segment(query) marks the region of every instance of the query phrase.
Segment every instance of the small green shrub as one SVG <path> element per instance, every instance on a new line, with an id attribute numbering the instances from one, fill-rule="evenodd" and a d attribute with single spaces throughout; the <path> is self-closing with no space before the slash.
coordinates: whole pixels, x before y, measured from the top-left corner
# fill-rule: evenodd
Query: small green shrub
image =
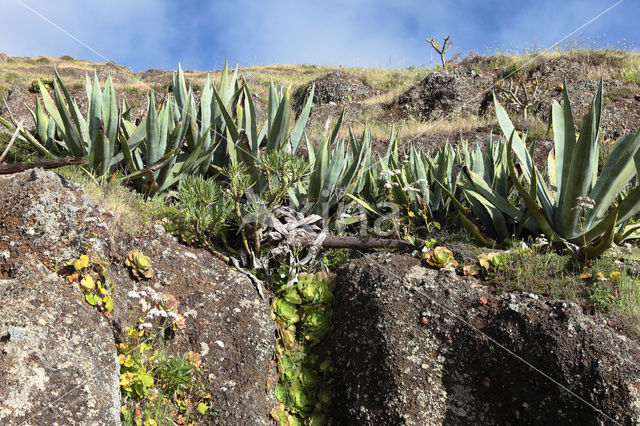
<path id="1" fill-rule="evenodd" d="M 163 208 L 163 213 L 168 220 L 165 224 L 166 229 L 189 244 L 208 245 L 211 238 L 216 238 L 224 240 L 228 225 L 227 220 L 233 211 L 234 205 L 233 201 L 223 186 L 212 180 L 207 180 L 199 176 L 188 176 L 180 182 L 176 195 L 178 202 L 173 206 Z"/>

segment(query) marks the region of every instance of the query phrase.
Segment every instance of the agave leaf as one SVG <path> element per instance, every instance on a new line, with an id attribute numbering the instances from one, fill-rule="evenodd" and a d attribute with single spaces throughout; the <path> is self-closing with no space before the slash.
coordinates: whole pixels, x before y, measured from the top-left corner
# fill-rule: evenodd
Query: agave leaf
<path id="1" fill-rule="evenodd" d="M 116 95 L 112 80 L 111 73 L 109 73 L 106 80 L 104 92 L 102 100 L 102 105 L 105 135 L 111 143 L 112 155 L 115 150 L 115 143 L 117 140 L 120 117 L 119 115 Z"/>
<path id="2" fill-rule="evenodd" d="M 612 203 L 618 195 L 636 173 L 636 168 L 633 160 L 640 147 L 640 131 L 635 135 L 627 135 L 622 137 L 617 140 L 606 162 L 601 174 L 589 195 L 595 202 L 595 208 L 587 214 L 585 225 L 588 229 L 593 221 L 604 216 Z"/>
<path id="3" fill-rule="evenodd" d="M 71 114 L 63 99 L 63 95 L 59 87 L 58 81 L 54 79 L 54 90 L 55 104 L 49 95 L 45 87 L 39 79 L 40 88 L 40 92 L 43 96 L 43 100 L 48 111 L 51 116 L 57 123 L 66 144 L 69 150 L 75 156 L 82 157 L 86 155 L 86 151 L 79 132 L 72 120 Z M 56 120 L 60 120 L 59 124 Z"/>
<path id="4" fill-rule="evenodd" d="M 268 153 L 276 150 L 280 150 L 285 143 L 289 125 L 290 104 L 288 89 L 279 105 L 276 113 L 273 119 L 271 126 L 268 131 L 268 136 L 266 149 Z"/>
<path id="5" fill-rule="evenodd" d="M 498 209 L 490 202 L 480 194 L 472 190 L 466 190 L 466 194 L 474 209 L 474 211 L 482 209 L 490 219 L 497 237 L 498 241 L 503 241 L 509 239 L 509 233 L 505 219 L 501 211 Z"/>
<path id="6" fill-rule="evenodd" d="M 90 144 L 93 142 L 89 137 L 88 125 L 86 121 L 82 116 L 76 103 L 71 97 L 67 89 L 57 71 L 55 69 L 54 88 L 54 92 L 58 109 L 62 108 L 67 116 L 70 117 L 69 124 L 71 128 L 72 135 L 77 135 L 77 141 L 79 145 L 83 147 L 84 156 L 92 153 Z"/>
<path id="7" fill-rule="evenodd" d="M 434 183 L 441 188 L 442 192 L 448 197 L 456 210 L 459 214 L 459 217 L 464 227 L 471 235 L 475 237 L 478 242 L 484 246 L 489 247 L 494 247 L 498 244 L 496 241 L 484 235 L 480 230 L 481 226 L 476 220 L 455 196 L 438 180 L 434 179 Z"/>
<path id="8" fill-rule="evenodd" d="M 554 101 L 552 103 L 552 117 L 554 140 L 554 149 L 556 160 L 555 174 L 559 182 L 567 182 L 569 177 L 569 173 L 571 161 L 576 144 L 575 127 L 569 101 L 567 89 L 566 78 L 563 85 L 563 100 L 561 105 Z M 557 190 L 558 194 L 557 198 L 558 202 L 563 198 L 564 187 L 560 186 Z"/>
<path id="9" fill-rule="evenodd" d="M 520 182 L 514 166 L 512 157 L 509 154 L 508 161 L 509 171 L 514 185 L 525 204 L 528 212 L 531 215 L 542 232 L 549 237 L 555 237 L 557 234 L 552 227 L 542 210 L 537 203 L 535 198 L 530 195 Z M 511 152 L 515 133 L 515 129 L 514 129 L 508 143 L 508 151 Z M 534 173 L 538 173 L 535 170 L 534 168 Z"/>
<path id="10" fill-rule="evenodd" d="M 155 107 L 156 99 L 155 94 L 152 90 L 148 99 L 148 109 L 146 125 L 147 127 L 146 135 L 147 155 L 147 160 L 149 164 L 155 164 L 162 155 L 159 149 L 161 134 L 161 125 L 159 119 L 158 113 Z"/>
<path id="11" fill-rule="evenodd" d="M 280 102 L 279 101 L 275 84 L 270 76 L 270 84 L 268 100 L 267 117 L 267 128 L 270 129 L 272 128 L 278 111 Z"/>
<path id="12" fill-rule="evenodd" d="M 110 161 L 112 156 L 110 149 L 110 142 L 105 136 L 102 124 L 98 129 L 93 144 L 94 151 L 92 161 L 93 161 L 92 168 L 94 172 L 100 176 L 107 174 L 109 171 Z"/>
<path id="13" fill-rule="evenodd" d="M 329 163 L 329 140 L 325 137 L 323 137 L 315 152 L 314 172 L 310 177 L 309 191 L 308 193 L 310 200 L 315 201 L 319 200 L 323 184 L 323 180 L 326 175 Z"/>
<path id="14" fill-rule="evenodd" d="M 227 106 L 215 87 L 213 89 L 216 98 L 218 102 L 219 110 L 223 117 L 226 129 L 229 134 L 232 141 L 236 141 L 238 138 L 238 129 L 233 119 L 227 110 Z"/>
<path id="15" fill-rule="evenodd" d="M 607 229 L 601 240 L 595 245 L 588 245 L 582 248 L 580 253 L 587 259 L 592 259 L 598 257 L 611 247 L 614 239 L 615 233 L 617 216 L 615 216 L 611 224 Z"/>
<path id="16" fill-rule="evenodd" d="M 54 157 L 54 155 L 38 142 L 38 141 L 27 129 L 22 129 L 21 133 L 29 143 L 31 143 L 34 147 L 41 155 Z M 2 117 L 0 117 L 0 123 L 8 129 L 12 133 L 16 132 L 16 127 L 8 121 Z"/>
<path id="17" fill-rule="evenodd" d="M 363 207 L 378 216 L 381 216 L 381 214 L 367 203 L 366 201 L 348 193 L 344 194 L 355 201 Z"/>
<path id="18" fill-rule="evenodd" d="M 301 113 L 292 131 L 290 138 L 290 143 L 291 153 L 295 154 L 296 153 L 305 128 L 308 120 L 313 102 L 313 98 L 315 90 L 315 83 L 311 89 Z"/>
<path id="19" fill-rule="evenodd" d="M 181 109 L 184 109 L 188 101 L 188 95 L 183 71 L 179 62 L 178 66 L 177 77 L 174 73 L 172 86 L 177 106 Z"/>
<path id="20" fill-rule="evenodd" d="M 94 69 L 93 85 L 91 89 L 87 89 L 87 93 L 90 94 L 87 113 L 88 131 L 88 136 L 91 141 L 95 141 L 98 130 L 102 123 L 102 93 L 96 71 Z"/>
<path id="21" fill-rule="evenodd" d="M 474 186 L 475 190 L 504 213 L 511 217 L 515 218 L 519 222 L 522 218 L 524 214 L 518 209 L 512 205 L 505 199 L 499 195 L 478 175 L 470 171 L 463 168 L 465 175 Z"/>
<path id="22" fill-rule="evenodd" d="M 558 207 L 555 213 L 554 221 L 558 232 L 566 238 L 572 238 L 579 233 L 578 222 L 581 213 L 580 209 L 574 209 L 577 198 L 586 196 L 589 192 L 593 178 L 594 164 L 597 160 L 598 133 L 602 99 L 602 79 L 593 100 L 591 108 L 584 120 L 579 137 L 572 154 L 567 181 L 560 182 L 562 197 L 558 201 Z M 570 106 L 567 102 L 563 108 L 570 113 Z"/>
<path id="23" fill-rule="evenodd" d="M 257 129 L 257 121 L 254 103 L 250 92 L 247 86 L 243 86 L 245 87 L 245 102 L 246 120 L 247 124 L 245 128 L 251 149 L 251 152 L 256 156 L 259 154 L 260 142 Z"/>

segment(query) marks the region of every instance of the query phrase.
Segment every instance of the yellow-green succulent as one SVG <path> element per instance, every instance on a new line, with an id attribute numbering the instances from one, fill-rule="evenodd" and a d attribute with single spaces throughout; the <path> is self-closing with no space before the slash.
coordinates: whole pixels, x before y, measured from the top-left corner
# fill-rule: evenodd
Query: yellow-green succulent
<path id="1" fill-rule="evenodd" d="M 125 265 L 130 268 L 133 275 L 139 280 L 152 278 L 154 274 L 151 266 L 151 262 L 150 258 L 144 255 L 138 250 L 131 250 L 128 255 L 125 261 Z"/>

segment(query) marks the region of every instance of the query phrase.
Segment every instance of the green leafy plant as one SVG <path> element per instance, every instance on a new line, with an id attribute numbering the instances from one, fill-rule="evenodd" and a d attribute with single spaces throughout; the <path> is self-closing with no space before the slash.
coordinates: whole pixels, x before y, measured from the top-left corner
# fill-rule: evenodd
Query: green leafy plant
<path id="1" fill-rule="evenodd" d="M 67 263 L 71 267 L 68 273 L 64 273 L 65 279 L 68 283 L 77 283 L 85 295 L 85 299 L 89 304 L 110 313 L 113 309 L 113 299 L 111 295 L 111 287 L 105 268 L 107 264 L 91 253 L 88 255 L 81 255 L 79 259 Z"/>
<path id="2" fill-rule="evenodd" d="M 281 425 L 301 424 L 322 424 L 326 417 L 326 411 L 331 401 L 331 394 L 323 385 L 321 377 L 332 372 L 331 362 L 327 359 L 320 363 L 315 355 L 311 352 L 311 348 L 322 340 L 330 329 L 332 312 L 330 304 L 335 286 L 333 277 L 321 271 L 314 274 L 302 273 L 297 274 L 297 283 L 289 283 L 287 270 L 281 269 L 282 279 L 279 283 L 273 305 L 273 316 L 279 329 L 280 339 L 276 350 L 280 377 L 275 389 L 278 405 L 271 412 L 272 417 Z"/>
<path id="3" fill-rule="evenodd" d="M 478 262 L 481 267 L 484 270 L 485 274 L 490 274 L 495 272 L 503 266 L 507 259 L 509 254 L 505 252 L 483 252 L 478 255 Z"/>
<path id="4" fill-rule="evenodd" d="M 210 245 L 210 239 L 215 238 L 221 239 L 224 243 L 226 239 L 226 234 L 230 226 L 229 220 L 234 208 L 234 203 L 230 196 L 225 192 L 226 186 L 196 175 L 187 177 L 181 181 L 175 194 L 177 201 L 175 205 L 170 207 L 164 207 L 164 211 L 168 220 L 164 227 L 169 231 L 177 235 L 188 244 L 198 244 L 206 247 Z"/>
<path id="5" fill-rule="evenodd" d="M 121 374 L 120 384 L 123 394 L 123 403 L 122 412 L 125 424 L 147 425 L 162 424 L 169 418 L 180 425 L 189 421 L 206 421 L 210 406 L 207 402 L 210 398 L 203 383 L 200 354 L 191 351 L 181 354 L 168 352 L 163 347 L 167 330 L 171 329 L 175 330 L 185 327 L 185 319 L 178 311 L 181 304 L 175 296 L 157 292 L 149 287 L 138 292 L 132 291 L 127 295 L 140 304 L 142 311 L 137 327 L 126 327 L 126 340 L 118 345 Z"/>

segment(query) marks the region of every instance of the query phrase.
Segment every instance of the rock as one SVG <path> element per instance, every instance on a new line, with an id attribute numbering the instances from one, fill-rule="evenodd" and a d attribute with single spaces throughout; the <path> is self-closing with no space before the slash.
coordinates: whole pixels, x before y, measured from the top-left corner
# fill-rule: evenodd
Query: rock
<path id="1" fill-rule="evenodd" d="M 454 276 L 450 277 L 420 266 L 419 261 L 411 257 L 381 254 L 358 259 L 338 272 L 334 312 L 334 328 L 325 349 L 334 361 L 337 370 L 332 383 L 335 393 L 334 418 L 340 424 L 397 424 L 420 425 L 463 424 L 608 424 L 614 422 L 627 425 L 640 423 L 640 347 L 634 342 L 583 314 L 574 303 L 553 301 L 517 293 L 493 293 L 478 280 Z"/>
<path id="2" fill-rule="evenodd" d="M 31 258 L 24 261 L 14 272 L 15 279 L 0 279 L 0 385 L 0 423 L 5 425 L 12 424 L 54 424 L 77 425 L 81 424 L 120 425 L 120 374 L 113 334 L 106 319 L 96 310 L 89 306 L 75 289 L 65 284 L 62 278 L 48 270 L 35 259 Z"/>
<path id="3" fill-rule="evenodd" d="M 418 84 L 410 88 L 399 97 L 398 101 L 390 106 L 392 111 L 396 111 L 396 115 L 401 118 L 407 118 L 411 117 L 427 121 L 451 117 L 454 113 L 473 114 L 479 114 L 484 100 L 484 93 L 491 84 L 491 78 L 487 76 L 473 75 L 467 73 L 462 70 L 455 70 L 446 73 L 438 72 L 432 72 Z"/>
<path id="4" fill-rule="evenodd" d="M 21 384 L 29 391 L 5 401 L 28 401 L 37 393 L 40 405 L 33 405 L 33 413 L 48 405 L 55 406 L 61 394 L 46 393 L 47 385 L 70 390 L 79 382 L 92 387 L 94 366 L 90 360 L 99 363 L 98 374 L 106 381 L 105 360 L 116 360 L 116 344 L 124 338 L 124 327 L 139 325 L 137 318 L 144 314 L 139 301 L 129 296 L 149 287 L 158 293 L 174 295 L 180 303 L 179 311 L 185 318 L 185 328 L 164 330 L 166 349 L 174 354 L 192 351 L 200 354 L 207 392 L 211 394 L 211 422 L 218 424 L 272 424 L 268 413 L 276 404 L 272 390 L 278 375 L 271 363 L 275 342 L 275 328 L 270 318 L 268 301 L 261 300 L 253 284 L 244 276 L 236 272 L 206 251 L 188 248 L 177 243 L 171 236 L 148 225 L 140 229 L 123 229 L 115 214 L 95 206 L 79 187 L 50 171 L 34 170 L 0 178 L 0 205 L 11 207 L 0 210 L 0 310 L 0 347 L 21 344 L 8 330 L 28 329 L 30 359 L 17 358 L 1 370 L 26 369 L 41 362 L 44 373 Z M 106 263 L 114 304 L 112 315 L 104 316 L 84 302 L 83 294 L 75 284 L 63 285 L 63 279 L 54 274 L 67 263 L 89 252 Z M 115 424 L 108 415 L 107 402 L 120 410 L 119 369 L 114 365 L 116 392 L 103 404 L 85 389 L 82 397 L 67 398 L 58 420 L 60 424 L 74 424 L 76 418 L 89 410 L 102 410 L 104 423 Z M 138 282 L 123 262 L 134 248 L 150 258 L 154 274 L 152 279 Z M 37 327 L 42 321 L 59 323 L 61 337 L 42 332 L 44 325 Z M 60 375 L 48 364 L 60 358 L 70 371 L 66 376 Z M 65 337 L 74 343 L 73 355 L 57 354 Z M 79 366 L 88 370 L 85 376 L 78 375 L 67 365 L 76 359 Z M 9 395 L 17 384 L 0 388 Z M 12 374 L 1 380 L 23 380 Z M 101 383 L 102 392 L 111 387 Z M 17 352 L 17 347 L 11 346 L 12 353 Z M 25 270 L 24 265 L 36 265 Z"/>
<path id="5" fill-rule="evenodd" d="M 307 98 L 311 91 L 311 88 L 315 85 L 314 99 L 313 100 L 314 105 L 322 105 L 326 104 L 335 105 L 347 102 L 353 102 L 360 101 L 378 93 L 358 78 L 344 71 L 336 71 L 314 80 L 306 86 L 298 90 L 294 96 L 294 103 L 296 111 L 301 111 Z"/>

